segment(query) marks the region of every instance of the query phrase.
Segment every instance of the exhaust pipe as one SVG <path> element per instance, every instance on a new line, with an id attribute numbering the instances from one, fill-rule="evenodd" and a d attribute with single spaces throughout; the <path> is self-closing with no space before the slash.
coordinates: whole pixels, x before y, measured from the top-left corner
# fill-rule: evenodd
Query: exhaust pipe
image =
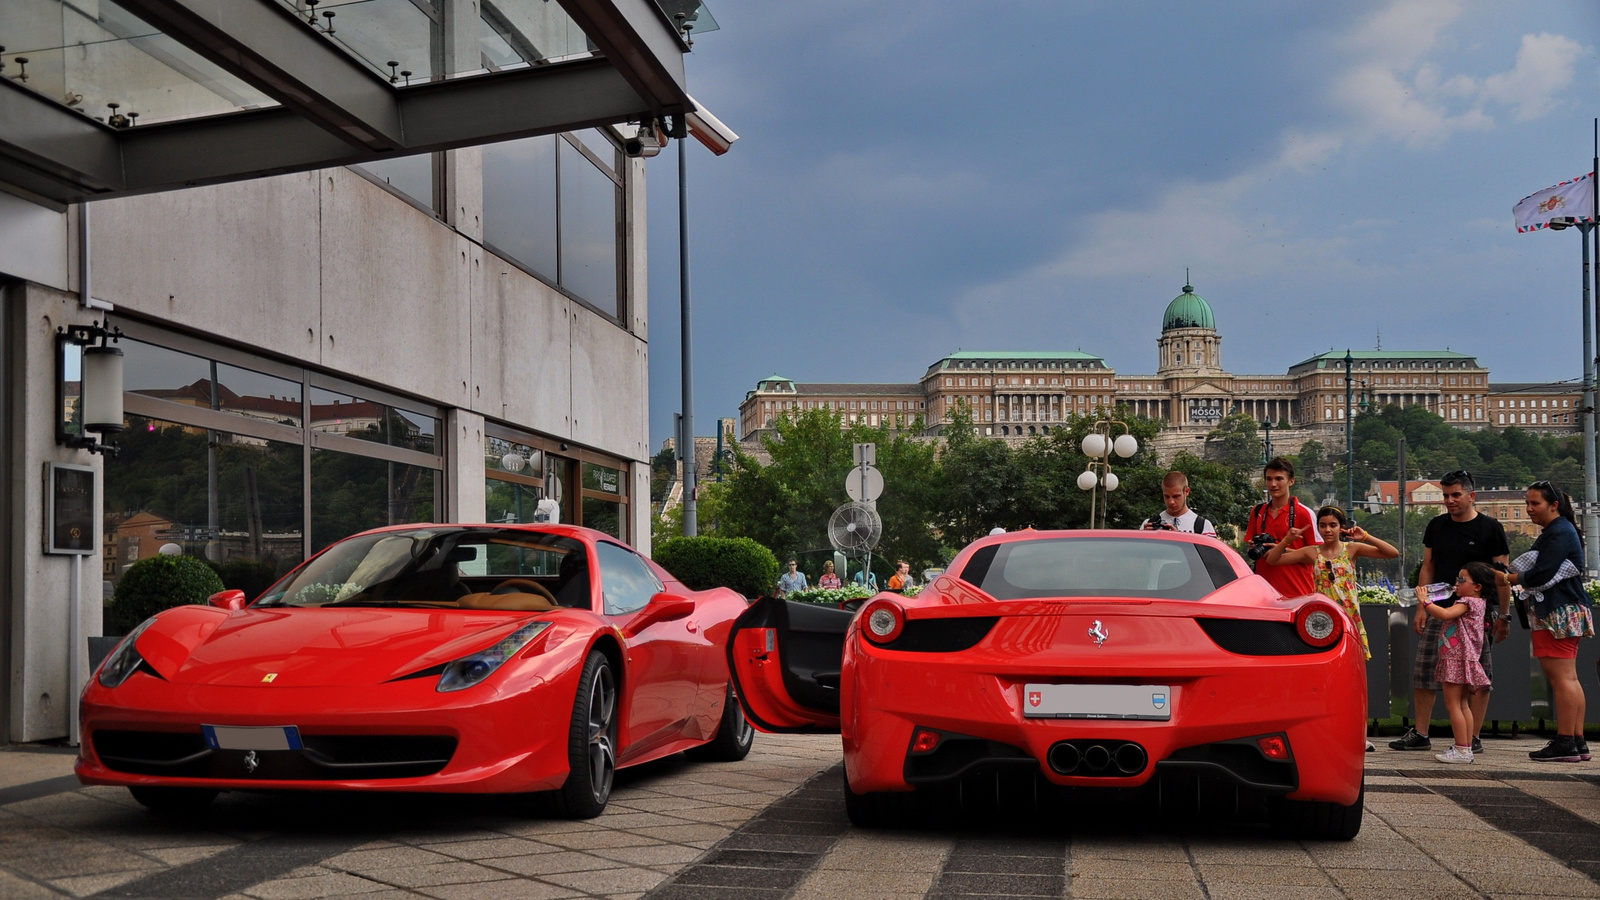
<path id="1" fill-rule="evenodd" d="M 1087 748 L 1083 753 L 1083 760 L 1090 770 L 1096 773 L 1104 771 L 1111 762 L 1111 753 L 1104 745 L 1096 743 Z"/>
<path id="2" fill-rule="evenodd" d="M 1051 747 L 1047 755 L 1047 760 L 1052 769 L 1059 774 L 1065 775 L 1070 774 L 1078 767 L 1081 760 L 1080 750 L 1068 742 L 1060 742 Z"/>
<path id="3" fill-rule="evenodd" d="M 1147 754 L 1139 745 L 1132 743 L 1125 743 L 1118 747 L 1113 756 L 1114 762 L 1118 770 L 1126 775 L 1135 775 L 1144 769 L 1147 761 Z"/>

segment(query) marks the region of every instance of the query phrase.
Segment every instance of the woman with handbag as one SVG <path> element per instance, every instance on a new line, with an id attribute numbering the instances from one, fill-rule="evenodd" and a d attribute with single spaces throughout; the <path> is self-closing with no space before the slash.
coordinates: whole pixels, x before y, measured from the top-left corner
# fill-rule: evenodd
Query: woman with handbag
<path id="1" fill-rule="evenodd" d="M 1583 731 L 1586 701 L 1575 667 L 1579 639 L 1593 636 L 1592 601 L 1580 582 L 1584 564 L 1582 541 L 1577 530 L 1570 498 L 1548 481 L 1538 481 L 1528 488 L 1525 502 L 1528 518 L 1543 529 L 1532 550 L 1512 561 L 1509 572 L 1496 573 L 1499 584 L 1523 586 L 1529 613 L 1533 655 L 1537 658 L 1550 685 L 1559 734 L 1542 749 L 1528 754 L 1534 761 L 1573 762 L 1591 759 Z"/>

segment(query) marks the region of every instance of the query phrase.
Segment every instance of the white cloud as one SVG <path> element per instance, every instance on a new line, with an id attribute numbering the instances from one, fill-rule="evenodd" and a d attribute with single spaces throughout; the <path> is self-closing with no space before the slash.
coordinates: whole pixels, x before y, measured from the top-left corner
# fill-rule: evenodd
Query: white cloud
<path id="1" fill-rule="evenodd" d="M 1526 121 L 1542 117 L 1552 111 L 1557 103 L 1557 94 L 1569 86 L 1574 79 L 1576 62 L 1585 49 L 1576 42 L 1562 35 L 1541 33 L 1536 35 L 1524 35 L 1514 68 L 1509 71 L 1493 75 L 1485 79 L 1482 92 L 1483 98 L 1512 107 L 1517 121 Z"/>

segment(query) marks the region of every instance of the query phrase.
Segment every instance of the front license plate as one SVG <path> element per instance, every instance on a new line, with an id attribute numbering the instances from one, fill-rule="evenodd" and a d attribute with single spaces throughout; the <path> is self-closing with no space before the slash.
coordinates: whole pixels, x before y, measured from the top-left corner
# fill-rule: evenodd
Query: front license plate
<path id="1" fill-rule="evenodd" d="M 1171 687 L 1166 685 L 1059 684 L 1026 684 L 1024 690 L 1024 715 L 1030 718 L 1077 718 L 1170 721 L 1174 697 Z"/>
<path id="2" fill-rule="evenodd" d="M 208 746 L 213 749 L 270 751 L 277 750 L 300 750 L 303 746 L 296 726 L 246 727 L 202 725 Z"/>

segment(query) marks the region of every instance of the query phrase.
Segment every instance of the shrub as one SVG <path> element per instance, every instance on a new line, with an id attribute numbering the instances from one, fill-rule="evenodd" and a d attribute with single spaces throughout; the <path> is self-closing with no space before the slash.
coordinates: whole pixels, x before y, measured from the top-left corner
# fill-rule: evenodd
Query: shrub
<path id="1" fill-rule="evenodd" d="M 749 538 L 679 537 L 664 542 L 655 549 L 654 559 L 692 590 L 704 590 L 716 587 L 727 587 L 747 597 L 756 597 L 770 594 L 776 587 L 779 565 L 777 558 L 769 549 Z"/>
<path id="2" fill-rule="evenodd" d="M 135 562 L 124 574 L 115 589 L 113 603 L 106 612 L 106 629 L 113 634 L 125 634 L 149 617 L 163 610 L 181 605 L 205 603 L 209 596 L 224 589 L 222 579 L 203 561 L 195 557 L 159 555 Z"/>
<path id="3" fill-rule="evenodd" d="M 247 598 L 253 600 L 258 597 L 277 580 L 276 566 L 268 562 L 245 558 L 237 558 L 213 567 L 221 579 L 225 589 L 238 589 L 244 591 Z"/>

